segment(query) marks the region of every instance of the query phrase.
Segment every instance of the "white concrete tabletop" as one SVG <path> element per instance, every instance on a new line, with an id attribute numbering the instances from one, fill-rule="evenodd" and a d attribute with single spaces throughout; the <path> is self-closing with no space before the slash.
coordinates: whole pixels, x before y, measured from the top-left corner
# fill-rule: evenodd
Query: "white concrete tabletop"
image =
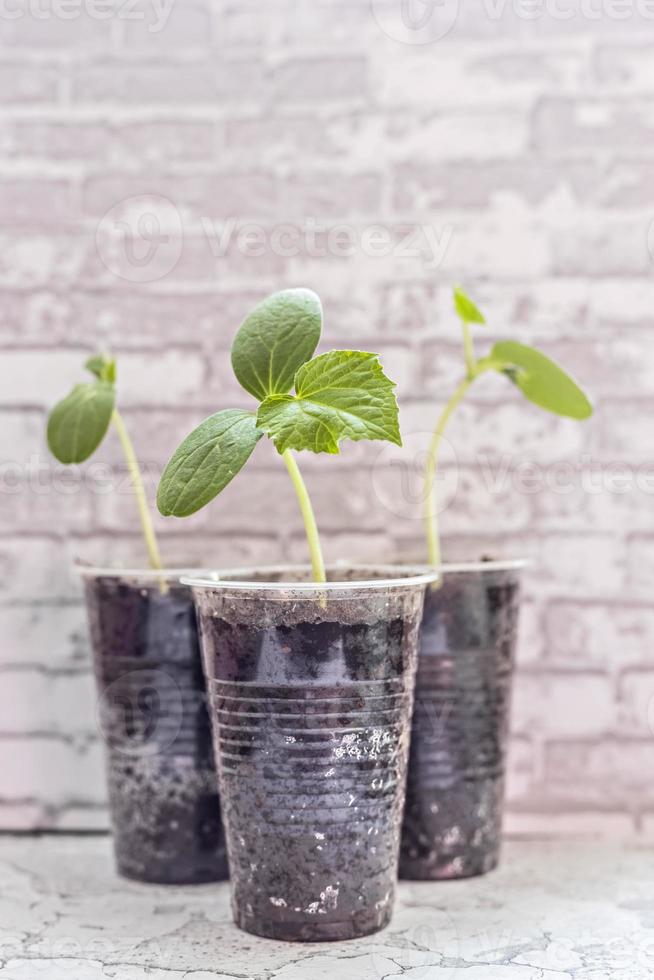
<path id="1" fill-rule="evenodd" d="M 122 881 L 113 872 L 110 840 L 105 837 L 4 837 L 0 837 L 0 980 L 233 980 L 393 980 L 400 977 L 422 980 L 639 980 L 654 976 L 654 849 L 645 846 L 552 841 L 507 842 L 502 869 L 484 878 L 441 884 L 400 884 L 396 914 L 389 928 L 376 936 L 344 944 L 296 945 L 259 940 L 238 931 L 231 923 L 228 885 L 187 888 L 152 887 Z"/>

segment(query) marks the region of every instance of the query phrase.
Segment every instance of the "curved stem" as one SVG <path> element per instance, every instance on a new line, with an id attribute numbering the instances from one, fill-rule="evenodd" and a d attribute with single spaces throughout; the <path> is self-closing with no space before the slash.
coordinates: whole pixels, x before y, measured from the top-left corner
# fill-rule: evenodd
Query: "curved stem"
<path id="1" fill-rule="evenodd" d="M 314 513 L 307 489 L 296 461 L 290 450 L 288 448 L 282 455 L 285 462 L 296 492 L 302 513 L 311 559 L 314 580 L 319 583 L 326 583 L 326 575 L 320 540 Z"/>
<path id="2" fill-rule="evenodd" d="M 441 548 L 438 521 L 437 504 L 434 498 L 434 492 L 438 461 L 438 455 L 445 430 L 450 419 L 475 379 L 467 376 L 459 385 L 440 417 L 430 443 L 425 474 L 424 502 L 425 506 L 425 519 L 429 561 L 431 565 L 438 567 L 441 563 Z"/>
<path id="3" fill-rule="evenodd" d="M 474 348 L 474 343 L 469 325 L 465 322 L 462 322 L 463 338 L 464 350 L 468 376 L 469 380 L 473 380 L 475 376 L 476 365 L 477 365 Z"/>
<path id="4" fill-rule="evenodd" d="M 112 420 L 117 432 L 134 486 L 141 523 L 151 568 L 158 570 L 162 568 L 162 563 L 144 488 L 143 479 L 133 445 L 123 420 L 117 409 L 115 409 L 112 416 Z"/>
<path id="5" fill-rule="evenodd" d="M 440 416 L 429 446 L 425 475 L 424 499 L 426 532 L 429 561 L 432 566 L 440 566 L 442 560 L 440 536 L 438 522 L 437 503 L 434 499 L 434 494 L 439 452 L 445 430 L 453 414 L 470 387 L 479 376 L 490 370 L 502 370 L 503 365 L 490 356 L 477 360 L 475 355 L 473 338 L 468 323 L 462 320 L 464 350 L 467 370 L 467 375 L 461 382 Z"/>

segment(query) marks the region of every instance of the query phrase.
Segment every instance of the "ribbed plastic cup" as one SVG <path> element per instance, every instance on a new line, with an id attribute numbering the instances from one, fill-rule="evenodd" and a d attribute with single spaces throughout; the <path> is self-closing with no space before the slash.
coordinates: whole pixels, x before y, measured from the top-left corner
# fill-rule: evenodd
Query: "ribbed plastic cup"
<path id="1" fill-rule="evenodd" d="M 182 571 L 111 570 L 77 566 L 84 580 L 98 694 L 98 723 L 105 741 L 110 809 L 117 869 L 122 876 L 144 882 L 168 884 L 190 884 L 224 880 L 228 873 L 207 702 L 192 592 L 178 581 Z"/>
<path id="2" fill-rule="evenodd" d="M 526 563 L 515 561 L 442 566 L 441 586 L 431 586 L 426 592 L 421 633 L 399 877 L 414 880 L 436 880 L 468 877 L 488 872 L 497 866 L 500 849 L 504 796 L 504 784 L 511 687 L 519 608 L 520 571 Z"/>
<path id="3" fill-rule="evenodd" d="M 310 568 L 283 568 L 222 572 L 219 581 L 188 581 L 196 597 L 210 701 L 231 874 L 233 912 L 237 925 L 248 932 L 275 940 L 310 941 L 348 940 L 377 931 L 390 921 L 395 891 L 419 631 L 425 587 L 436 575 L 396 568 L 339 568 L 329 569 L 327 585 L 312 584 Z"/>

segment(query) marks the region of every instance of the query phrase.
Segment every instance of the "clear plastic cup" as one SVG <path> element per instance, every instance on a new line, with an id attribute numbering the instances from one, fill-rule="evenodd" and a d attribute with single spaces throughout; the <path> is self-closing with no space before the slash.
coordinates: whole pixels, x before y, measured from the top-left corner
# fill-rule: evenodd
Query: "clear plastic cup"
<path id="1" fill-rule="evenodd" d="M 520 600 L 520 580 L 525 561 L 468 563 L 442 566 L 440 584 L 427 589 L 421 633 L 399 877 L 416 881 L 461 878 L 482 874 L 496 868 L 500 851 L 510 699 Z"/>
<path id="2" fill-rule="evenodd" d="M 437 577 L 432 572 L 393 567 L 342 567 L 329 568 L 327 584 L 316 586 L 307 567 L 284 567 L 218 573 L 221 581 L 184 579 L 193 589 L 198 610 L 228 848 L 235 922 L 245 931 L 278 940 L 317 941 L 353 939 L 379 930 L 391 919 L 395 890 L 419 633 L 425 587 Z"/>
<path id="3" fill-rule="evenodd" d="M 121 875 L 138 881 L 169 884 L 189 884 L 224 880 L 228 874 L 209 718 L 194 606 L 190 589 L 178 581 L 184 570 L 165 571 L 105 569 L 78 565 L 84 583 L 98 693 L 98 723 L 105 742 L 110 810 L 117 867 Z"/>

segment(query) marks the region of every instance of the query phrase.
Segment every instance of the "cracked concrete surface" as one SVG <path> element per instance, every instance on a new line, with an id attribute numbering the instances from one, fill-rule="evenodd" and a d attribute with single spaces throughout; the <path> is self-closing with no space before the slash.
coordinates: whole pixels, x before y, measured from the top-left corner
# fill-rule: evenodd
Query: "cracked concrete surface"
<path id="1" fill-rule="evenodd" d="M 140 885 L 118 879 L 113 870 L 110 839 L 103 837 L 8 837 L 0 837 L 0 980 L 306 980 L 579 980 L 644 980 L 654 974 L 654 849 L 606 842 L 514 841 L 507 843 L 501 870 L 486 877 L 458 882 L 401 884 L 394 919 L 385 933 L 344 944 L 292 945 L 256 939 L 238 931 L 231 922 L 228 885 L 179 888 Z"/>

